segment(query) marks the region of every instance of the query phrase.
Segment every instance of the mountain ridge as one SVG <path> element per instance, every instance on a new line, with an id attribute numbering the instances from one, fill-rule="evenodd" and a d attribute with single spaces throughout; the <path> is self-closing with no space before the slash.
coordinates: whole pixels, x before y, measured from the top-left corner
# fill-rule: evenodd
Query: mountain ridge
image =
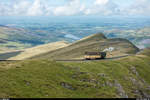
<path id="1" fill-rule="evenodd" d="M 120 52 L 121 55 L 127 54 L 125 53 L 134 54 L 140 50 L 133 44 L 129 41 L 125 39 L 118 38 L 114 39 L 107 39 L 102 33 L 98 33 L 93 35 L 92 35 L 84 38 L 71 44 L 66 47 L 52 51 L 48 53 L 39 55 L 39 58 L 43 56 L 43 58 L 50 58 L 48 59 L 53 58 L 59 58 L 60 60 L 60 57 L 65 59 L 66 57 L 66 59 L 79 58 L 83 58 L 85 50 L 86 51 L 94 51 L 96 52 L 101 51 L 107 48 L 112 47 L 117 50 L 114 50 L 114 56 L 118 51 L 118 57 Z M 38 58 L 38 56 L 35 56 L 35 57 L 32 57 L 36 59 L 36 57 Z"/>

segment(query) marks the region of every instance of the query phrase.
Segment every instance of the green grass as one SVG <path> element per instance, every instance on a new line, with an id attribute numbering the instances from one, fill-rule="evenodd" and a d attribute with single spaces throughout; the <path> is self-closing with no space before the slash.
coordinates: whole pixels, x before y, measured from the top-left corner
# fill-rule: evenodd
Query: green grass
<path id="1" fill-rule="evenodd" d="M 50 60 L 43 59 L 33 60 L 29 60 L 14 62 L 0 62 L 0 98 L 20 97 L 22 98 L 27 97 L 31 98 L 35 97 L 40 98 L 55 97 L 59 98 L 63 97 L 68 98 L 86 98 L 84 97 L 92 98 L 96 98 L 100 97 L 102 98 L 106 98 L 125 97 L 119 94 L 120 93 L 118 89 L 121 85 L 121 89 L 122 87 L 121 93 L 125 94 L 132 98 L 137 97 L 142 97 L 144 92 L 150 96 L 150 90 L 146 89 L 150 84 L 150 61 L 150 56 L 131 56 L 116 60 L 88 61 L 90 62 L 58 62 Z M 138 74 L 137 75 L 130 69 L 134 66 Z M 146 54 L 150 54 L 150 50 L 144 51 Z M 63 83 L 67 84 L 68 88 L 62 86 Z M 134 93 L 136 90 L 143 91 L 138 93 Z M 144 53 L 138 54 L 140 55 Z M 144 80 L 145 82 L 141 81 Z"/>

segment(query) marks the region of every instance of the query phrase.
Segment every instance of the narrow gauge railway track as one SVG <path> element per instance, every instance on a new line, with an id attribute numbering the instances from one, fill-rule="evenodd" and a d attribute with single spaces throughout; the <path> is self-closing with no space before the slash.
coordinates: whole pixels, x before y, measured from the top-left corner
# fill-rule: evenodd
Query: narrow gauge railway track
<path id="1" fill-rule="evenodd" d="M 66 60 L 68 59 L 64 60 L 66 59 L 60 60 L 62 59 L 56 60 L 54 61 L 60 61 L 69 62 L 73 62 L 71 61 L 75 62 L 78 61 L 76 62 L 81 61 L 95 61 L 108 60 L 112 60 L 121 58 L 129 56 L 130 55 L 127 55 L 123 56 L 113 57 L 111 58 L 99 59 L 88 60 L 84 59 L 72 59 Z"/>
<path id="2" fill-rule="evenodd" d="M 90 60 L 82 59 L 68 59 L 64 60 L 66 59 L 62 60 L 63 59 L 56 60 L 54 61 L 59 61 L 70 62 L 83 61 L 95 61 L 108 60 L 112 60 L 121 58 L 126 57 L 131 55 L 124 55 L 126 56 L 121 56 L 109 58 L 101 59 Z M 0 62 L 7 62 L 20 61 L 25 61 L 23 60 L 0 60 Z"/>

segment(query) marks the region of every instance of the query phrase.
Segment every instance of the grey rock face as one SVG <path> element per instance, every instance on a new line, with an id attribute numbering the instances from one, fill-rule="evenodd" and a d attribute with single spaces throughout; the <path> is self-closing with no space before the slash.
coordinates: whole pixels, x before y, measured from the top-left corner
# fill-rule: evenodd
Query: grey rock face
<path id="1" fill-rule="evenodd" d="M 123 88 L 120 83 L 119 83 L 115 80 L 114 86 L 116 87 L 119 94 L 122 98 L 128 98 L 128 96 L 123 89 Z"/>
<path id="2" fill-rule="evenodd" d="M 72 90 L 75 90 L 77 88 L 74 88 L 71 84 L 64 82 L 62 82 L 59 84 L 65 88 Z"/>
<path id="3" fill-rule="evenodd" d="M 136 74 L 136 76 L 139 76 L 138 72 L 137 72 L 135 67 L 131 66 L 133 67 L 130 68 L 133 74 Z"/>

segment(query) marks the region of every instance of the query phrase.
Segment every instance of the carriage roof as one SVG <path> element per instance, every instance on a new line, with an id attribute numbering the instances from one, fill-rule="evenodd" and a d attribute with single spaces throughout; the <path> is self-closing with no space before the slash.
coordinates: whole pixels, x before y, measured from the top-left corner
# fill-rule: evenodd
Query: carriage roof
<path id="1" fill-rule="evenodd" d="M 104 52 L 85 52 L 86 55 L 100 55 Z"/>

